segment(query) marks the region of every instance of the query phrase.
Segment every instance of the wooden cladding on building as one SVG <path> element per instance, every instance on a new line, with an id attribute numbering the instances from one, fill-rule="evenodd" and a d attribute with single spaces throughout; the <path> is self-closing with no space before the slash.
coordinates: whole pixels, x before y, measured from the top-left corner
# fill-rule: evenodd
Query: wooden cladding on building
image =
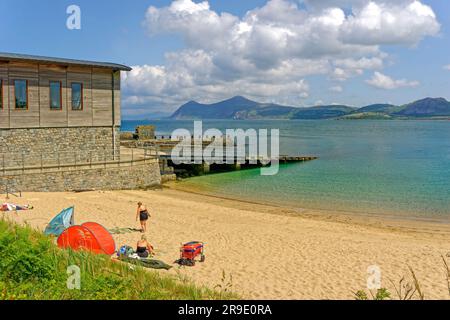
<path id="1" fill-rule="evenodd" d="M 8 63 L 0 63 L 0 84 L 2 85 L 0 97 L 0 129 L 19 128 L 105 126 L 120 125 L 120 72 L 103 68 L 68 66 L 13 61 Z M 27 80 L 27 109 L 16 108 L 15 80 Z M 59 109 L 51 108 L 50 83 L 61 83 L 61 105 Z M 77 110 L 72 108 L 72 86 L 75 82 L 82 85 L 82 109 Z"/>

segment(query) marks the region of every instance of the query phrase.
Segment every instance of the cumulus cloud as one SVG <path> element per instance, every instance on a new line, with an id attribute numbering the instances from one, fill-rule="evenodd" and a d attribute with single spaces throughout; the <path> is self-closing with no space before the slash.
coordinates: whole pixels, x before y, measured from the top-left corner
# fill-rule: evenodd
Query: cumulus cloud
<path id="1" fill-rule="evenodd" d="M 432 9 L 418 0 L 316 0 L 304 1 L 304 6 L 299 6 L 296 0 L 270 0 L 263 7 L 252 9 L 241 18 L 229 13 L 220 13 L 213 11 L 207 1 L 175 0 L 169 6 L 160 8 L 149 6 L 143 24 L 150 36 L 165 34 L 176 34 L 183 38 L 185 49 L 167 54 L 165 64 L 158 66 L 143 65 L 134 67 L 134 71 L 125 76 L 124 84 L 129 103 L 135 103 L 168 101 L 167 105 L 174 107 L 185 100 L 197 99 L 206 102 L 228 97 L 234 94 L 244 95 L 257 99 L 283 100 L 297 106 L 309 93 L 309 86 L 306 78 L 311 75 L 325 75 L 330 81 L 345 81 L 352 77 L 361 76 L 367 70 L 382 70 L 388 56 L 382 50 L 382 45 L 417 45 L 424 37 L 436 35 L 441 28 Z M 403 85 L 392 80 L 395 87 Z M 383 75 L 377 71 L 374 75 Z"/>
<path id="2" fill-rule="evenodd" d="M 375 72 L 372 78 L 365 81 L 370 85 L 380 89 L 390 90 L 395 89 L 407 87 L 417 87 L 420 83 L 417 81 L 411 81 L 404 79 L 402 79 L 396 80 L 390 77 L 379 72 Z"/>
<path id="3" fill-rule="evenodd" d="M 337 93 L 342 93 L 343 91 L 343 87 L 341 86 L 332 86 L 331 88 L 330 86 L 330 91 Z"/>
<path id="4" fill-rule="evenodd" d="M 412 45 L 416 44 L 426 36 L 436 34 L 440 31 L 440 26 L 432 9 L 419 1 L 413 1 L 409 3 L 401 0 L 400 5 L 393 5 L 389 2 L 376 3 L 371 1 L 354 15 L 349 16 L 345 24 L 342 29 L 341 38 L 343 42 L 350 43 L 371 45 L 390 44 L 407 44 Z"/>

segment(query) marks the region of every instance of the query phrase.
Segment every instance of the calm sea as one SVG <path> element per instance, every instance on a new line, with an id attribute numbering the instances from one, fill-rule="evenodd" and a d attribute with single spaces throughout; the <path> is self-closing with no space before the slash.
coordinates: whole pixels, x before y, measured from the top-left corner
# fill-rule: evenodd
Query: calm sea
<path id="1" fill-rule="evenodd" d="M 277 176 L 261 176 L 259 170 L 248 170 L 198 177 L 186 180 L 183 184 L 212 194 L 245 200 L 265 202 L 303 208 L 349 211 L 364 214 L 386 214 L 400 217 L 436 219 L 450 223 L 450 121 L 345 121 L 326 120 L 322 121 L 203 121 L 203 128 L 216 128 L 221 130 L 239 128 L 275 128 L 280 129 L 281 142 L 280 153 L 291 155 L 315 155 L 321 159 L 307 163 L 283 165 Z M 158 134 L 169 134 L 176 128 L 193 129 L 193 121 L 177 121 L 161 120 L 148 122 L 157 126 Z M 125 122 L 121 129 L 125 131 L 133 131 L 135 126 L 146 122 Z"/>

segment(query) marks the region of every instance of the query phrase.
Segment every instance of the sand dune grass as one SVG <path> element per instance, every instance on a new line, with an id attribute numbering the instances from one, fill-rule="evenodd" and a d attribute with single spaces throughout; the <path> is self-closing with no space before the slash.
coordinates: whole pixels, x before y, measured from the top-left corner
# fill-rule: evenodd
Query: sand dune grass
<path id="1" fill-rule="evenodd" d="M 233 297 L 232 293 L 214 291 L 204 287 L 196 286 L 181 277 L 171 276 L 145 270 L 122 263 L 112 261 L 108 256 L 94 255 L 87 252 L 76 252 L 68 250 L 61 250 L 55 246 L 53 240 L 27 226 L 20 226 L 0 219 L 0 299 L 13 300 L 31 299 L 54 300 L 80 299 L 84 300 L 99 299 L 105 300 L 142 299 L 163 299 L 167 300 L 182 299 L 196 300 L 201 299 L 228 299 Z M 80 267 L 81 285 L 80 290 L 69 290 L 67 286 L 68 274 L 66 269 L 70 266 L 76 266 Z"/>

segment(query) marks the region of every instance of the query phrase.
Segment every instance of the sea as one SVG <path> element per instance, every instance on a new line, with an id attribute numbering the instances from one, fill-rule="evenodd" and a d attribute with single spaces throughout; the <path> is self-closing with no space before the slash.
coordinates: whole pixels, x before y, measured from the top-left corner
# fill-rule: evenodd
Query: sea
<path id="1" fill-rule="evenodd" d="M 388 120 L 347 120 L 235 121 L 209 120 L 203 122 L 203 129 L 216 128 L 224 132 L 228 129 L 280 129 L 280 154 L 295 156 L 308 155 L 320 157 L 314 161 L 281 165 L 279 173 L 273 176 L 262 176 L 259 169 L 255 169 L 208 175 L 187 179 L 181 182 L 182 187 L 217 196 L 247 201 L 277 205 L 300 209 L 310 209 L 366 215 L 383 215 L 399 218 L 432 220 L 450 224 L 450 121 Z M 146 124 L 156 125 L 157 135 L 169 135 L 176 129 L 183 128 L 193 131 L 194 121 L 152 120 L 150 121 L 123 121 L 122 131 L 133 131 L 137 125 Z"/>

